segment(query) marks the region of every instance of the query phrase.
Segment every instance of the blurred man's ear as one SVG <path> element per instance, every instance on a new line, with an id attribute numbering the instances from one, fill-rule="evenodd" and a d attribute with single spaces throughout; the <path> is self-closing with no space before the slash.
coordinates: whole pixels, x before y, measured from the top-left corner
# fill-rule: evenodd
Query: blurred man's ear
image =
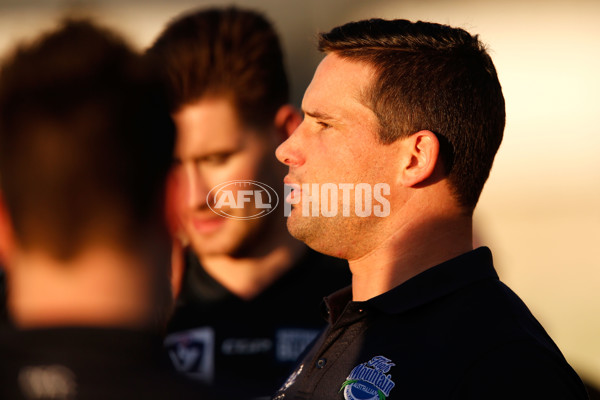
<path id="1" fill-rule="evenodd" d="M 177 172 L 174 167 L 169 174 L 166 183 L 165 213 L 166 221 L 172 241 L 171 266 L 171 290 L 175 300 L 180 292 L 184 271 L 184 252 L 181 237 L 183 230 L 180 217 L 181 191 L 180 183 L 177 176 Z"/>
<path id="2" fill-rule="evenodd" d="M 281 143 L 287 139 L 294 131 L 302 121 L 302 117 L 297 109 L 291 105 L 287 104 L 281 106 L 277 112 L 274 120 L 274 124 L 278 134 L 279 143 Z"/>
<path id="3" fill-rule="evenodd" d="M 176 168 L 171 168 L 168 174 L 165 186 L 165 217 L 168 230 L 171 237 L 175 237 L 182 228 L 181 227 L 179 215 L 180 209 L 179 209 L 181 202 L 181 190 Z"/>
<path id="4" fill-rule="evenodd" d="M 14 250 L 14 236 L 12 224 L 11 219 L 8 213 L 5 203 L 4 198 L 0 192 L 0 262 L 5 269 L 8 268 L 9 260 Z"/>

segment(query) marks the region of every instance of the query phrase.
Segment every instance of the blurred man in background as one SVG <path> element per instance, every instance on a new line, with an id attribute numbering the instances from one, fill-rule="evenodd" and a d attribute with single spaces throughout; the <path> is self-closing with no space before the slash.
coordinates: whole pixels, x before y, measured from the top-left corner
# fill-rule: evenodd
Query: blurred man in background
<path id="1" fill-rule="evenodd" d="M 172 160 L 174 128 L 159 80 L 143 57 L 134 53 L 118 36 L 89 22 L 68 20 L 58 29 L 40 37 L 30 45 L 19 47 L 0 71 L 0 244 L 8 280 L 8 309 L 15 328 L 0 331 L 0 397 L 4 399 L 126 399 L 209 398 L 171 371 L 159 334 L 171 305 L 169 274 L 170 241 L 165 220 L 165 182 Z"/>
<path id="2" fill-rule="evenodd" d="M 228 392 L 231 399 L 248 396 L 255 397 L 270 395 L 289 371 L 298 356 L 325 325 L 316 311 L 324 295 L 349 283 L 347 264 L 340 260 L 318 254 L 290 236 L 286 229 L 281 207 L 266 215 L 260 213 L 268 202 L 266 193 L 270 188 L 281 196 L 285 171 L 274 156 L 275 149 L 299 124 L 301 117 L 288 102 L 288 83 L 283 63 L 283 54 L 276 34 L 269 22 L 259 13 L 233 8 L 194 12 L 183 16 L 170 23 L 149 51 L 164 68 L 170 93 L 171 109 L 177 129 L 176 158 L 182 230 L 189 246 L 186 256 L 186 269 L 174 317 L 171 322 L 166 343 L 175 367 L 192 377 L 209 382 Z M 238 199 L 259 193 L 261 197 L 214 210 L 223 199 Z"/>
<path id="3" fill-rule="evenodd" d="M 296 204 L 287 220 L 290 232 L 316 250 L 347 259 L 353 276 L 352 287 L 332 294 L 326 301 L 330 325 L 274 398 L 327 400 L 340 399 L 587 399 L 583 385 L 552 340 L 518 297 L 497 278 L 490 250 L 484 247 L 473 250 L 472 215 L 500 144 L 505 124 L 504 99 L 493 62 L 480 41 L 463 30 L 432 23 L 374 19 L 349 23 L 319 36 L 319 49 L 327 54 L 317 69 L 303 99 L 304 120 L 292 136 L 276 150 L 279 160 L 290 168 L 285 181 L 297 188 L 290 199 Z M 387 185 L 385 213 L 362 215 L 357 212 L 327 217 L 307 214 L 302 204 L 306 185 L 340 184 Z M 362 196 L 339 197 L 338 210 L 362 210 L 372 199 Z"/>

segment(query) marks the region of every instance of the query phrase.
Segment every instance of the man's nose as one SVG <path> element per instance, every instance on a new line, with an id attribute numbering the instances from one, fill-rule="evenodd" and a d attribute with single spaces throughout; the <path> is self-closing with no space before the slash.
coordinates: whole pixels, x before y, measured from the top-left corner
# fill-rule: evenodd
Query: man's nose
<path id="1" fill-rule="evenodd" d="M 282 163 L 290 167 L 302 165 L 304 162 L 304 158 L 299 146 L 302 123 L 296 130 L 282 143 L 277 148 L 275 153 L 278 160 Z"/>

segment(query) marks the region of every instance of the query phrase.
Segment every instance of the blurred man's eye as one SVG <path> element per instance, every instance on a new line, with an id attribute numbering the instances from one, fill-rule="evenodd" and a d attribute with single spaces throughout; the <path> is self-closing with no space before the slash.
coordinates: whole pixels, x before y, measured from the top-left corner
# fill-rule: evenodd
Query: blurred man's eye
<path id="1" fill-rule="evenodd" d="M 203 161 L 208 164 L 215 165 L 219 165 L 224 163 L 228 160 L 231 155 L 230 153 L 217 153 L 219 154 L 214 154 L 204 157 Z"/>

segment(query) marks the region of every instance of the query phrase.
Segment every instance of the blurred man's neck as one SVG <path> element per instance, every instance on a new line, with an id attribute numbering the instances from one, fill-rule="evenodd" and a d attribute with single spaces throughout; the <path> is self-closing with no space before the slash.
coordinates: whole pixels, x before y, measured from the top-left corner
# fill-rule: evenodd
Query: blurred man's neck
<path id="1" fill-rule="evenodd" d="M 256 246 L 241 257 L 235 257 L 228 255 L 200 256 L 200 261 L 204 269 L 216 280 L 231 292 L 242 299 L 249 300 L 257 296 L 270 286 L 290 269 L 307 250 L 306 245 L 290 236 L 284 223 L 275 229 L 271 229 L 258 241 Z"/>
<path id="2" fill-rule="evenodd" d="M 95 247 L 84 251 L 71 260 L 65 262 L 57 260 L 42 252 L 17 252 L 12 260 L 9 277 L 9 308 L 14 324 L 21 328 L 35 328 L 65 326 L 94 326 L 140 328 L 148 326 L 150 303 L 150 274 L 144 274 L 143 262 L 137 257 L 104 247 Z"/>

